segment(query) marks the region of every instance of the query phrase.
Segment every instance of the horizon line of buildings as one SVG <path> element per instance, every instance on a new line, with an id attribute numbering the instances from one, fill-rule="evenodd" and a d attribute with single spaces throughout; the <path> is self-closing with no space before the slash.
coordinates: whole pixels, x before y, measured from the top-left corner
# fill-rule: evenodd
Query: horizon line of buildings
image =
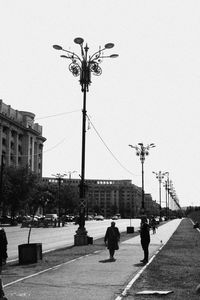
<path id="1" fill-rule="evenodd" d="M 35 122 L 35 114 L 25 111 L 19 111 L 12 108 L 1 100 L 0 101 L 0 156 L 1 154 L 0 166 L 27 167 L 32 171 L 37 173 L 41 177 L 44 182 L 48 182 L 48 184 L 54 184 L 58 181 L 54 178 L 48 177 L 42 177 L 43 149 L 43 145 L 46 140 L 46 138 L 42 136 L 42 126 Z M 95 180 L 86 180 L 85 182 L 88 187 L 87 199 L 88 207 L 92 209 L 96 204 L 100 207 L 102 212 L 105 217 L 111 214 L 112 210 L 116 208 L 117 212 L 121 212 L 125 216 L 134 216 L 138 215 L 141 208 L 142 188 L 133 184 L 131 180 L 105 180 L 97 179 Z M 152 198 L 151 194 L 145 193 L 145 208 L 149 213 L 158 212 L 160 208 L 159 204 L 154 200 Z M 62 179 L 63 183 L 70 182 L 71 186 L 77 190 L 81 179 Z"/>

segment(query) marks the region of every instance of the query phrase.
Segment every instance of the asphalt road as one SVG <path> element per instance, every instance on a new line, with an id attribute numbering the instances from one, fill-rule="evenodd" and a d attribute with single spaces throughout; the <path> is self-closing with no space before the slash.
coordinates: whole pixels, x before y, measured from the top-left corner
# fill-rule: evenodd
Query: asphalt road
<path id="1" fill-rule="evenodd" d="M 25 299 L 34 300 L 38 299 L 43 300 L 53 300 L 57 299 L 64 300 L 86 300 L 95 300 L 93 299 L 106 300 L 110 299 L 121 300 L 127 298 L 133 299 L 133 295 L 130 291 L 135 281 L 152 261 L 169 239 L 180 223 L 182 219 L 177 219 L 164 223 L 160 226 L 155 234 L 151 234 L 151 241 L 149 249 L 150 255 L 150 260 L 148 264 L 144 266 L 139 260 L 143 257 L 143 253 L 139 236 L 132 237 L 127 240 L 120 243 L 119 249 L 116 253 L 116 262 L 111 262 L 107 260 L 109 254 L 107 249 L 93 252 L 91 255 L 83 255 L 49 268 L 40 272 L 34 269 L 31 275 L 26 273 L 23 268 L 24 277 L 4 285 L 6 294 L 9 300 Z M 97 222 L 97 225 L 90 223 L 91 227 L 96 226 L 104 227 L 103 222 Z M 4 276 L 9 276 L 12 281 L 12 274 L 5 271 Z M 105 225 L 109 225 L 110 221 L 104 221 Z M 89 224 L 86 224 L 86 228 L 90 226 Z M 119 228 L 121 226 L 117 224 Z"/>
<path id="2" fill-rule="evenodd" d="M 72 223 L 67 223 L 64 227 L 48 228 L 32 228 L 30 242 L 33 243 L 42 243 L 42 248 L 43 252 L 52 250 L 67 246 L 74 245 L 74 236 L 79 225 L 75 225 Z M 5 227 L 6 232 L 8 241 L 8 262 L 12 260 L 18 259 L 18 245 L 23 244 L 28 242 L 28 236 L 29 228 L 21 228 L 20 225 L 15 227 Z M 96 239 L 104 236 L 106 229 L 110 224 L 111 220 L 106 220 L 102 221 L 86 221 L 85 227 L 88 232 L 88 235 Z M 126 231 L 127 226 L 134 226 L 136 231 L 139 227 L 140 223 L 140 219 L 120 219 L 115 221 L 117 226 L 121 232 Z"/>

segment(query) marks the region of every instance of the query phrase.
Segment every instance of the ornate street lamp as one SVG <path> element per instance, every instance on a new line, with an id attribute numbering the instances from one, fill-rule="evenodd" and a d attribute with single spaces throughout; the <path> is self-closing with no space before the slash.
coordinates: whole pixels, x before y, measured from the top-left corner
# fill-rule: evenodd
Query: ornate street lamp
<path id="1" fill-rule="evenodd" d="M 144 203 L 144 164 L 145 158 L 148 154 L 149 156 L 149 149 L 155 147 L 155 144 L 153 143 L 149 144 L 146 146 L 143 145 L 143 143 L 138 143 L 138 145 L 134 146 L 133 145 L 129 145 L 130 147 L 135 149 L 136 151 L 136 155 L 140 157 L 140 159 L 142 167 L 142 200 L 141 213 L 143 214 L 145 210 Z"/>
<path id="2" fill-rule="evenodd" d="M 161 201 L 162 203 L 161 198 L 161 186 L 162 180 L 165 176 L 166 174 L 167 176 L 168 172 L 164 172 L 158 171 L 160 172 L 153 172 L 155 171 L 151 172 L 155 174 L 157 179 L 158 179 L 159 185 L 159 195 L 160 211 L 160 221 L 162 221 L 161 214 Z"/>
<path id="3" fill-rule="evenodd" d="M 107 43 L 102 50 L 100 47 L 99 50 L 90 56 L 88 56 L 88 52 L 89 48 L 87 44 L 83 47 L 84 39 L 79 37 L 74 39 L 74 42 L 80 46 L 81 50 L 81 57 L 75 53 L 65 49 L 58 45 L 53 45 L 53 49 L 65 51 L 67 55 L 61 55 L 62 58 L 66 58 L 71 60 L 69 67 L 70 72 L 76 77 L 79 77 L 79 81 L 81 86 L 81 90 L 83 93 L 82 128 L 82 149 L 81 172 L 81 178 L 79 188 L 80 207 L 79 214 L 79 227 L 76 232 L 75 239 L 75 245 L 83 245 L 87 244 L 87 232 L 85 228 L 85 218 L 86 196 L 85 173 L 85 144 L 86 122 L 86 94 L 89 90 L 89 86 L 91 83 L 91 74 L 98 76 L 102 74 L 102 70 L 100 64 L 104 58 L 114 58 L 118 57 L 118 54 L 112 54 L 108 56 L 104 56 L 103 52 L 110 49 L 114 47 L 114 43 Z"/>

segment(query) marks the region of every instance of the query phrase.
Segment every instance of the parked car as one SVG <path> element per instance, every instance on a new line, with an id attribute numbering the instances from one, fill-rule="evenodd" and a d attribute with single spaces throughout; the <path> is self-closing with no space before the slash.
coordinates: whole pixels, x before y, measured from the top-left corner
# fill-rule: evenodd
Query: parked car
<path id="1" fill-rule="evenodd" d="M 74 215 L 66 215 L 66 217 L 65 221 L 68 222 L 73 222 L 74 220 Z"/>
<path id="2" fill-rule="evenodd" d="M 116 220 L 120 218 L 116 215 L 115 215 L 111 217 L 112 220 Z"/>
<path id="3" fill-rule="evenodd" d="M 56 214 L 46 214 L 44 218 L 44 220 L 56 221 L 55 220 L 57 221 L 58 219 L 58 215 Z"/>
<path id="4" fill-rule="evenodd" d="M 11 218 L 10 216 L 4 215 L 5 216 L 0 216 L 0 223 L 3 224 L 11 224 L 12 219 Z"/>
<path id="5" fill-rule="evenodd" d="M 84 217 L 86 218 L 84 219 L 89 220 L 94 220 L 94 217 L 91 215 L 89 215 Z"/>
<path id="6" fill-rule="evenodd" d="M 105 218 L 101 215 L 98 215 L 94 217 L 94 221 L 95 220 L 103 221 L 104 219 Z"/>

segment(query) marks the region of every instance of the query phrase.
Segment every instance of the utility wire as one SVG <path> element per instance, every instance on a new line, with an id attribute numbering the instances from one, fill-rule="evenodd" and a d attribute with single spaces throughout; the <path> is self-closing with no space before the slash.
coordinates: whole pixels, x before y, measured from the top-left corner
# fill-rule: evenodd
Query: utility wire
<path id="1" fill-rule="evenodd" d="M 55 117 L 64 115 L 77 112 L 78 112 L 82 111 L 80 109 L 78 110 L 71 111 L 55 114 L 51 115 L 37 118 L 34 120 L 38 120 L 45 119 Z"/>
<path id="2" fill-rule="evenodd" d="M 112 156 L 123 169 L 129 173 L 134 176 L 141 176 L 133 173 L 124 166 L 117 158 L 109 148 L 106 144 L 103 139 L 100 135 L 99 133 L 92 122 L 88 115 L 87 114 L 88 121 L 89 119 L 90 124 L 93 128 L 100 139 L 104 145 L 110 153 Z"/>

